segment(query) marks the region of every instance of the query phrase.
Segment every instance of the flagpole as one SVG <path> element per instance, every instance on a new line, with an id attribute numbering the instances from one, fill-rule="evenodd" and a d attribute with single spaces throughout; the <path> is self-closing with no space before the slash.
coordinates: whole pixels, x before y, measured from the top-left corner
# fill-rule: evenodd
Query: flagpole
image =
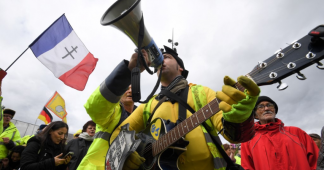
<path id="1" fill-rule="evenodd" d="M 46 32 L 48 29 L 49 28 L 59 19 L 64 15 L 66 14 L 63 13 L 59 18 L 46 29 L 43 33 L 34 40 L 22 54 L 4 71 L 7 71 L 20 57 L 26 52 L 28 48 L 32 45 L 38 40 L 40 36 L 44 34 L 44 32 Z"/>
<path id="2" fill-rule="evenodd" d="M 42 109 L 40 113 L 42 112 L 46 104 L 50 101 L 53 96 L 53 94 L 51 98 L 50 96 L 50 98 L 45 104 Z M 37 118 L 34 125 L 33 130 L 33 132 L 38 118 L 37 116 Z M 56 92 L 55 90 L 54 95 Z"/>
<path id="3" fill-rule="evenodd" d="M 34 126 L 32 132 L 33 134 L 34 132 L 34 128 L 35 128 L 38 117 L 37 118 L 34 124 Z"/>
<path id="4" fill-rule="evenodd" d="M 26 136 L 26 133 L 28 129 L 30 123 L 28 123 L 28 125 L 24 133 L 24 136 Z"/>
<path id="5" fill-rule="evenodd" d="M 4 71 L 7 71 L 19 58 L 27 51 L 29 47 L 25 50 L 24 51 L 11 65 Z"/>

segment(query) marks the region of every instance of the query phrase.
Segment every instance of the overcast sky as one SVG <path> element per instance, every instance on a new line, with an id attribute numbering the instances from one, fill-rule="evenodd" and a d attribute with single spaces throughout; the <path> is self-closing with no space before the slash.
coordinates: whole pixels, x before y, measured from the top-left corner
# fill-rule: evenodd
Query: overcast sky
<path id="1" fill-rule="evenodd" d="M 324 1 L 318 0 L 273 0 L 269 1 L 253 0 L 207 0 L 203 1 L 175 0 L 142 0 L 141 4 L 146 28 L 159 47 L 165 45 L 172 46 L 167 40 L 172 38 L 172 29 L 174 29 L 174 40 L 179 42 L 178 51 L 179 55 L 184 61 L 186 68 L 189 72 L 188 81 L 197 84 L 201 84 L 209 87 L 216 91 L 221 90 L 224 75 L 228 75 L 233 78 L 249 73 L 259 61 L 263 61 L 273 55 L 278 49 L 287 47 L 287 43 L 300 39 L 316 26 L 324 23 Z M 64 13 L 78 36 L 93 55 L 99 59 L 97 66 L 91 75 L 84 91 L 78 91 L 67 86 L 53 75 L 44 65 L 36 59 L 30 49 L 8 70 L 8 74 L 3 81 L 2 89 L 4 98 L 3 105 L 17 111 L 15 119 L 31 123 L 35 122 L 42 108 L 56 90 L 66 101 L 67 118 L 71 134 L 82 128 L 83 124 L 90 119 L 83 106 L 90 95 L 110 73 L 118 63 L 124 59 L 129 59 L 134 50 L 135 46 L 127 36 L 118 30 L 110 26 L 102 26 L 99 21 L 104 13 L 115 1 L 100 0 L 92 1 L 87 0 L 73 1 L 58 0 L 54 1 L 24 1 L 20 0 L 12 1 L 0 1 L 0 46 L 2 55 L 0 57 L 0 68 L 5 69 L 49 26 Z M 300 127 L 308 133 L 320 133 L 324 118 L 323 79 L 324 70 L 319 70 L 314 65 L 302 71 L 308 79 L 300 82 L 294 75 L 282 80 L 290 86 L 284 91 L 277 91 L 276 84 L 261 87 L 262 95 L 268 95 L 279 104 L 279 111 L 277 115 L 286 125 Z M 145 72 L 141 78 L 142 100 L 150 93 L 157 79 L 156 75 L 149 75 Z M 37 124 L 44 123 L 38 119 Z"/>

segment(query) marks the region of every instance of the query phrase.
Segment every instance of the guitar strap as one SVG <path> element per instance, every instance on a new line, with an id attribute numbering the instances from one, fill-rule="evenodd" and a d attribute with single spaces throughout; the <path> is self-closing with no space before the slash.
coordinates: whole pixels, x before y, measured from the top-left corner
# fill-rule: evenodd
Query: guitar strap
<path id="1" fill-rule="evenodd" d="M 166 96 L 171 99 L 176 100 L 179 104 L 179 114 L 177 122 L 176 122 L 177 124 L 181 122 L 186 119 L 186 109 L 188 109 L 191 113 L 195 113 L 194 109 L 193 109 L 184 101 L 187 101 L 187 97 L 189 89 L 189 87 L 190 86 L 186 85 L 185 89 L 182 90 L 179 97 L 175 94 L 171 92 L 168 90 L 163 90 L 159 93 Z M 164 98 L 159 101 L 159 102 L 155 107 L 152 113 L 147 121 L 146 127 L 147 126 L 148 126 L 151 121 L 152 118 L 154 114 L 157 109 L 165 100 L 162 100 L 166 98 L 165 96 Z"/>
<path id="2" fill-rule="evenodd" d="M 187 100 L 189 87 L 188 84 L 185 89 L 181 92 L 180 97 L 178 103 L 179 101 L 179 114 L 178 118 L 177 123 L 178 124 L 185 120 L 186 118 L 186 112 L 187 108 L 193 115 L 195 112 L 187 103 Z M 184 104 L 180 103 L 180 101 L 185 103 Z"/>

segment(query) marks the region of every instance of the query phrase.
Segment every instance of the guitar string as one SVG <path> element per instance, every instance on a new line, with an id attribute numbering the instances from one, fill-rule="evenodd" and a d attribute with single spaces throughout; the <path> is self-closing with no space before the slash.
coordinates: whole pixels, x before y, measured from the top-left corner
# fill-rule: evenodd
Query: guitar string
<path id="1" fill-rule="evenodd" d="M 264 79 L 268 78 L 268 76 L 271 71 L 267 71 L 269 72 L 266 72 L 260 75 L 253 78 L 253 80 L 257 82 L 258 81 L 264 80 Z M 278 71 L 278 72 L 284 70 L 282 69 L 287 69 L 287 65 L 284 65 L 274 70 L 272 70 L 272 72 L 275 71 L 279 70 Z M 251 72 L 250 75 L 252 76 L 258 73 L 255 72 L 260 71 L 262 71 L 262 68 L 258 67 L 259 68 L 261 69 L 256 69 Z M 292 61 L 296 63 L 297 62 L 305 58 L 303 57 L 299 58 L 299 59 Z M 287 50 L 288 51 L 283 54 L 285 54 L 289 52 L 291 50 L 295 48 L 289 48 L 291 49 Z M 274 58 L 276 59 L 274 61 L 278 60 L 278 58 Z M 272 62 L 268 65 L 270 65 L 274 62 Z"/>
<path id="2" fill-rule="evenodd" d="M 261 83 L 261 80 L 268 79 L 269 73 L 272 71 L 267 71 L 269 72 L 266 72 L 260 75 L 253 78 L 253 79 L 255 82 L 260 81 Z M 263 70 L 259 65 L 258 65 L 256 69 L 255 69 L 249 73 L 251 76 L 257 74 L 256 72 L 259 72 Z M 284 65 L 274 70 L 271 70 L 273 71 L 271 72 L 279 70 L 278 71 L 278 72 L 284 70 L 282 69 L 287 69 L 287 65 Z M 270 61 L 268 65 L 272 65 L 271 64 L 281 58 L 273 57 L 274 59 Z M 292 47 L 291 48 L 287 50 L 287 51 L 283 53 L 286 55 L 287 55 L 287 53 L 294 49 L 297 50 L 300 48 L 296 49 Z M 305 59 L 305 57 L 302 57 L 294 61 L 291 61 L 295 63 L 296 63 L 301 60 Z M 310 52 L 313 50 L 311 49 L 308 51 Z"/>
<path id="3" fill-rule="evenodd" d="M 261 75 L 256 77 L 253 79 L 255 82 L 260 82 L 258 81 L 262 82 L 261 81 L 269 78 L 269 74 L 271 71 L 270 71 L 266 72 L 262 74 Z M 272 70 L 272 71 L 276 71 L 279 72 L 283 70 L 288 69 L 286 66 L 282 66 L 274 70 Z M 300 58 L 292 62 L 297 63 L 299 61 L 304 59 L 304 57 Z"/>
<path id="4" fill-rule="evenodd" d="M 285 55 L 286 54 L 290 51 L 296 48 L 293 48 L 293 44 L 296 42 L 292 43 L 288 46 L 292 45 L 291 46 L 291 48 L 284 52 L 282 51 L 284 50 L 279 51 L 281 52 Z M 271 64 L 281 58 L 277 58 L 276 56 L 274 57 L 273 58 L 273 59 L 268 62 L 267 65 L 271 65 Z M 257 65 L 257 69 L 256 69 L 251 71 L 250 73 L 252 74 L 258 71 L 263 71 L 262 70 L 261 66 L 260 68 L 259 65 Z M 273 54 L 276 55 L 280 52 L 275 53 L 277 54 Z M 259 67 L 261 70 L 258 69 Z M 297 41 L 296 41 L 297 43 L 299 42 Z"/>
<path id="5" fill-rule="evenodd" d="M 261 66 L 260 68 L 259 65 L 257 65 L 257 69 L 253 70 L 248 74 L 253 75 L 255 74 L 253 73 L 258 74 L 256 72 L 262 71 L 262 70 Z M 273 64 L 274 62 L 278 61 L 279 58 L 278 58 L 274 56 L 272 57 L 274 58 L 267 63 L 268 66 Z M 283 53 L 285 54 L 292 49 L 292 48 L 288 50 L 286 50 L 288 51 Z M 261 74 L 260 76 L 262 76 Z"/>
<path id="6" fill-rule="evenodd" d="M 284 70 L 289 69 L 285 66 L 282 66 L 278 68 L 277 69 L 266 72 L 265 72 L 262 74 L 258 76 L 253 78 L 254 81 L 256 82 L 260 82 L 266 80 L 264 79 L 268 79 L 270 78 L 269 75 L 270 77 L 270 72 L 275 72 L 277 73 Z M 298 60 L 293 61 L 296 62 L 297 62 L 302 59 L 302 58 Z M 253 77 L 253 74 L 252 75 Z"/>

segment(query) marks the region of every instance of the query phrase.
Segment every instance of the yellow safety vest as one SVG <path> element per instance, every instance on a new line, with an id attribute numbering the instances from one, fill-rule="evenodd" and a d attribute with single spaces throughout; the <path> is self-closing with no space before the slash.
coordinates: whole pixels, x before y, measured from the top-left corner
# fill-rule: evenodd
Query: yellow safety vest
<path id="1" fill-rule="evenodd" d="M 107 152 L 109 148 L 109 140 L 112 133 L 120 121 L 121 115 L 122 110 L 118 102 L 113 109 L 114 114 L 108 119 L 103 117 L 98 113 L 102 111 L 96 107 L 89 107 L 89 100 L 97 105 L 96 106 L 114 105 L 108 101 L 103 97 L 99 91 L 98 87 L 93 94 L 88 100 L 85 106 L 87 109 L 88 114 L 89 114 L 93 121 L 97 123 L 96 126 L 96 133 L 94 139 L 85 156 L 82 160 L 77 169 L 78 170 L 105 170 L 105 160 Z"/>
<path id="2" fill-rule="evenodd" d="M 22 145 L 26 146 L 29 139 L 35 136 L 36 135 L 28 135 L 24 136 L 22 139 L 21 137 L 20 144 L 21 145 Z"/>
<path id="3" fill-rule="evenodd" d="M 7 157 L 9 150 L 8 150 L 3 142 L 3 138 L 7 137 L 15 143 L 15 145 L 19 145 L 20 143 L 20 138 L 21 140 L 20 134 L 18 130 L 15 125 L 11 122 L 9 122 L 9 127 L 5 129 L 6 130 L 2 132 L 0 136 L 0 159 Z"/>

